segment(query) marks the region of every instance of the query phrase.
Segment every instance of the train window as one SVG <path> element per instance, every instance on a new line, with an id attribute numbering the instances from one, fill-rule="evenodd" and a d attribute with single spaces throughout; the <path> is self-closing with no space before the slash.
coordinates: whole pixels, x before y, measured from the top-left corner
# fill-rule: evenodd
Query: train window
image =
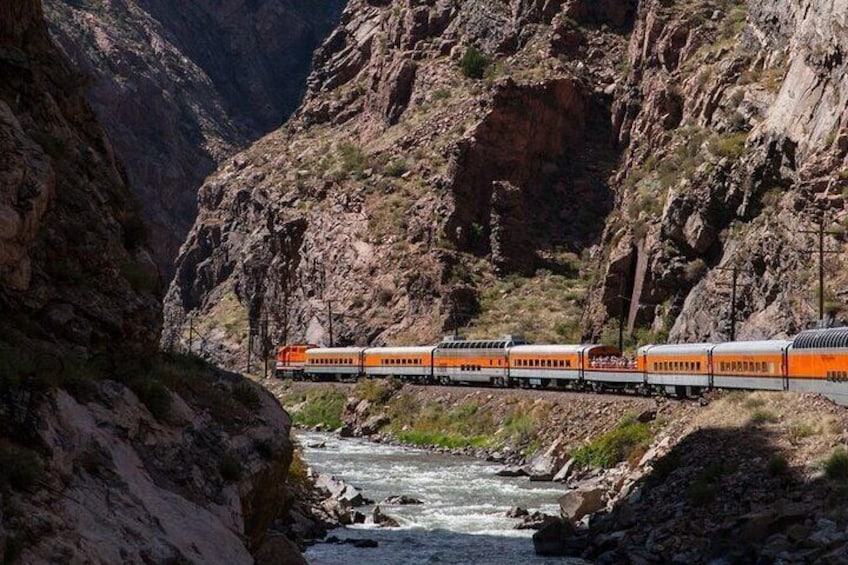
<path id="1" fill-rule="evenodd" d="M 566 360 L 565 366 L 567 367 L 571 367 L 571 362 L 570 360 Z"/>
<path id="2" fill-rule="evenodd" d="M 552 362 L 549 358 L 547 361 L 546 359 L 546 365 L 549 369 L 552 366 Z"/>
<path id="3" fill-rule="evenodd" d="M 541 365 L 541 360 L 537 359 L 535 360 L 534 361 L 534 366 L 536 367 L 540 367 Z"/>

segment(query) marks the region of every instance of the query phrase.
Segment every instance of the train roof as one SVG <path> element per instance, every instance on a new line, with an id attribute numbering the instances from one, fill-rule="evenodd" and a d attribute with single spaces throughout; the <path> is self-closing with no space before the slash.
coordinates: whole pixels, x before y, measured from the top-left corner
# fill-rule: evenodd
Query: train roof
<path id="1" fill-rule="evenodd" d="M 592 350 L 600 350 L 614 355 L 620 353 L 616 347 L 599 344 L 540 344 L 538 345 L 521 345 L 510 348 L 510 353 L 514 355 L 551 354 L 578 354 L 586 352 L 591 354 Z"/>
<path id="2" fill-rule="evenodd" d="M 502 339 L 495 340 L 466 340 L 444 341 L 439 344 L 436 348 L 439 349 L 502 349 L 512 345 L 513 342 Z"/>
<path id="3" fill-rule="evenodd" d="M 672 344 L 650 345 L 643 346 L 639 348 L 639 354 L 656 355 L 699 355 L 707 353 L 716 345 L 712 343 L 684 343 L 682 344 Z"/>
<path id="4" fill-rule="evenodd" d="M 437 346 L 398 346 L 394 347 L 374 347 L 365 349 L 365 354 L 404 355 L 428 354 L 435 350 Z"/>
<path id="5" fill-rule="evenodd" d="M 313 348 L 306 350 L 307 355 L 313 356 L 318 355 L 334 355 L 359 354 L 366 349 L 362 347 L 323 347 L 319 348 Z"/>
<path id="6" fill-rule="evenodd" d="M 781 353 L 793 343 L 788 340 L 761 340 L 757 341 L 738 341 L 716 344 L 712 351 L 713 355 L 730 354 L 777 354 Z"/>
<path id="7" fill-rule="evenodd" d="M 848 348 L 848 328 L 842 327 L 840 328 L 821 329 L 807 330 L 800 333 L 794 338 L 792 344 L 793 349 L 812 349 L 835 348 Z"/>

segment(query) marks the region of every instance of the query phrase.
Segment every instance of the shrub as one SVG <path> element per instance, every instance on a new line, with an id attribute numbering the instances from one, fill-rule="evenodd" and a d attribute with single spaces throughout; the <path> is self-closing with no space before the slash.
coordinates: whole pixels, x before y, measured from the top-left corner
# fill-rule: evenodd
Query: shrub
<path id="1" fill-rule="evenodd" d="M 2 447 L 0 451 L 0 480 L 14 489 L 21 491 L 31 491 L 44 476 L 44 465 L 38 454 L 30 449 L 22 448 L 12 448 Z"/>
<path id="2" fill-rule="evenodd" d="M 488 58 L 473 45 L 467 49 L 460 62 L 461 69 L 464 75 L 469 78 L 480 79 L 484 77 L 486 69 L 489 64 Z"/>
<path id="3" fill-rule="evenodd" d="M 233 453 L 228 453 L 220 459 L 218 469 L 223 479 L 228 482 L 234 482 L 240 479 L 242 472 L 242 467 L 238 458 Z"/>
<path id="4" fill-rule="evenodd" d="M 156 273 L 146 267 L 135 261 L 130 260 L 124 262 L 121 266 L 121 274 L 130 284 L 136 292 L 145 293 L 151 292 L 156 288 L 157 278 Z"/>
<path id="5" fill-rule="evenodd" d="M 693 505 L 700 506 L 706 505 L 714 500 L 719 491 L 721 479 L 729 470 L 727 464 L 723 461 L 716 461 L 699 471 L 689 489 L 689 493 L 690 501 Z"/>
<path id="6" fill-rule="evenodd" d="M 56 159 L 64 157 L 67 153 L 68 148 L 67 143 L 64 139 L 59 138 L 48 132 L 42 131 L 36 131 L 31 136 L 34 141 L 39 144 L 46 154 Z"/>
<path id="7" fill-rule="evenodd" d="M 341 416 L 344 408 L 345 396 L 334 388 L 310 392 L 306 397 L 304 405 L 297 411 L 292 414 L 294 422 L 300 426 L 313 427 L 320 424 L 332 429 L 336 429 L 342 425 Z"/>
<path id="8" fill-rule="evenodd" d="M 342 170 L 346 173 L 351 173 L 358 178 L 362 178 L 365 169 L 367 165 L 367 160 L 362 148 L 346 141 L 339 144 L 338 149 L 341 159 L 341 164 Z"/>
<path id="9" fill-rule="evenodd" d="M 785 474 L 788 469 L 788 463 L 785 457 L 781 454 L 777 454 L 770 458 L 767 464 L 767 472 L 772 476 L 780 476 Z"/>
<path id="10" fill-rule="evenodd" d="M 129 384 L 141 401 L 158 421 L 169 415 L 172 400 L 170 390 L 162 383 L 154 378 L 147 380 L 137 380 Z"/>
<path id="11" fill-rule="evenodd" d="M 772 412 L 768 410 L 762 409 L 756 409 L 751 416 L 751 422 L 756 424 L 769 423 L 774 423 L 778 421 L 778 417 Z"/>
<path id="12" fill-rule="evenodd" d="M 848 451 L 843 447 L 837 447 L 824 464 L 825 473 L 829 479 L 842 481 L 848 479 Z"/>
<path id="13" fill-rule="evenodd" d="M 716 156 L 734 159 L 739 157 L 743 154 L 748 133 L 743 133 L 735 134 L 714 138 L 710 144 L 710 148 Z"/>
<path id="14" fill-rule="evenodd" d="M 406 173 L 409 169 L 407 162 L 403 159 L 396 159 L 387 166 L 385 170 L 385 174 L 392 177 L 399 177 Z"/>
<path id="15" fill-rule="evenodd" d="M 637 422 L 627 418 L 614 429 L 602 435 L 587 445 L 574 452 L 573 457 L 577 463 L 583 466 L 610 468 L 622 461 L 627 460 L 631 453 L 636 449 L 647 444 L 651 437 L 651 430 L 647 424 Z"/>
<path id="16" fill-rule="evenodd" d="M 233 398 L 242 404 L 247 408 L 254 411 L 258 410 L 261 406 L 261 400 L 258 392 L 249 383 L 243 382 L 235 385 L 232 390 L 232 394 Z"/>
<path id="17" fill-rule="evenodd" d="M 402 384 L 394 379 L 367 379 L 361 380 L 354 386 L 353 393 L 357 398 L 363 399 L 378 405 L 383 405 L 387 403 L 396 391 Z"/>

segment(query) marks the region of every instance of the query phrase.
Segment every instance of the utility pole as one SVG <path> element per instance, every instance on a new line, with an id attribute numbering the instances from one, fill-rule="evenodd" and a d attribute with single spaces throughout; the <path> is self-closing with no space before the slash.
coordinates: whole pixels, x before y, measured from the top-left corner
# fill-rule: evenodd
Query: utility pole
<path id="1" fill-rule="evenodd" d="M 818 229 L 812 230 L 799 230 L 799 233 L 813 234 L 818 236 L 818 242 L 817 249 L 813 250 L 806 250 L 807 253 L 818 253 L 818 264 L 819 278 L 818 282 L 819 314 L 819 320 L 822 325 L 825 319 L 825 314 L 824 259 L 825 253 L 840 253 L 840 250 L 826 250 L 824 244 L 825 232 L 825 219 L 823 214 L 819 220 Z"/>
<path id="2" fill-rule="evenodd" d="M 328 315 L 329 337 L 329 347 L 333 347 L 333 318 L 332 305 L 332 301 L 328 301 Z"/>
<path id="3" fill-rule="evenodd" d="M 736 336 L 737 306 L 738 282 L 738 277 L 741 271 L 750 272 L 746 269 L 740 269 L 738 262 L 735 258 L 731 267 L 716 267 L 715 270 L 724 271 L 730 271 L 732 275 L 730 286 L 731 291 L 730 308 L 730 337 L 729 341 L 735 341 Z M 718 283 L 717 286 L 726 288 L 727 283 Z"/>
<path id="4" fill-rule="evenodd" d="M 269 347 L 268 324 L 268 316 L 266 315 L 263 322 L 262 327 L 262 337 L 263 353 L 264 367 L 263 378 L 268 379 L 268 367 Z"/>

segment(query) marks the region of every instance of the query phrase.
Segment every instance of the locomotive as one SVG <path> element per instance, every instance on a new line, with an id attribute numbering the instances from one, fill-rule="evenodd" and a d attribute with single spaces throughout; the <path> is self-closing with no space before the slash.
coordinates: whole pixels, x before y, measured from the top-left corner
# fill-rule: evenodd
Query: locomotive
<path id="1" fill-rule="evenodd" d="M 691 396 L 713 388 L 810 392 L 823 394 L 840 404 L 848 405 L 848 328 L 804 330 L 791 340 L 742 341 L 711 343 L 644 345 L 633 356 L 625 356 L 617 347 L 600 344 L 558 344 L 530 345 L 519 336 L 507 335 L 495 340 L 468 340 L 448 336 L 435 346 L 373 347 L 318 347 L 311 345 L 284 345 L 279 348 L 275 374 L 281 378 L 315 380 L 390 377 L 421 384 L 470 384 L 502 387 L 565 388 L 577 390 L 623 390 Z"/>

